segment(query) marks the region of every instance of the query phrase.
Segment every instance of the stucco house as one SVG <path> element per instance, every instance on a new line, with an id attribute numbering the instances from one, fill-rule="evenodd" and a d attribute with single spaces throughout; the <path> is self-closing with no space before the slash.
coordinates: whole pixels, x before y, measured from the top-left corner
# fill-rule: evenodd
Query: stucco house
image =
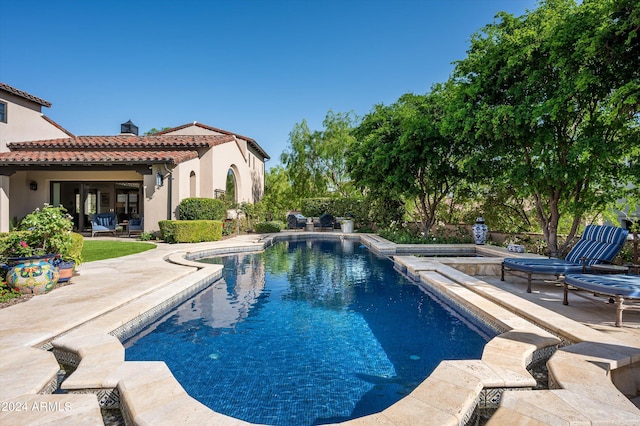
<path id="1" fill-rule="evenodd" d="M 112 136 L 75 136 L 42 114 L 42 107 L 50 107 L 51 103 L 0 82 L 0 231 L 8 231 L 11 220 L 22 217 L 45 203 L 64 206 L 74 217 L 75 226 L 81 231 L 88 230 L 93 214 L 111 212 L 116 213 L 119 221 L 135 218 L 144 217 L 144 231 L 158 231 L 158 220 L 176 219 L 176 209 L 181 200 L 188 197 L 217 198 L 226 191 L 228 178 L 234 181 L 235 193 L 231 195 L 238 202 L 256 202 L 263 196 L 264 187 L 265 161 L 271 158 L 254 139 L 242 135 L 195 122 L 165 130 L 157 134 L 140 136 L 137 128 L 130 120 L 120 126 L 120 134 Z"/>

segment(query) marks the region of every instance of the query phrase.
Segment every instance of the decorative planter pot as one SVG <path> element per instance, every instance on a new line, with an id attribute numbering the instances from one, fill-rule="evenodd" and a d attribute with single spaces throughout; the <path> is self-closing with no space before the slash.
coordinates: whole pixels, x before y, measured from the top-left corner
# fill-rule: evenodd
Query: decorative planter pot
<path id="1" fill-rule="evenodd" d="M 344 233 L 353 233 L 354 229 L 354 224 L 353 220 L 349 219 L 347 219 L 341 221 L 341 231 Z"/>
<path id="2" fill-rule="evenodd" d="M 507 248 L 509 252 L 524 253 L 525 251 L 525 246 L 516 244 L 508 244 Z"/>
<path id="3" fill-rule="evenodd" d="M 52 263 L 53 255 L 41 256 L 19 258 L 8 258 L 9 262 L 12 266 L 8 270 L 6 278 L 7 283 L 12 287 L 18 288 L 23 294 L 43 294 L 50 290 L 55 284 L 59 277 L 59 269 Z"/>
<path id="4" fill-rule="evenodd" d="M 68 282 L 72 278 L 75 267 L 75 261 L 57 261 L 53 263 L 58 267 L 59 273 L 58 283 Z"/>
<path id="5" fill-rule="evenodd" d="M 476 222 L 473 226 L 473 235 L 475 242 L 475 244 L 480 245 L 484 245 L 486 241 L 487 233 L 488 235 L 488 228 L 485 223 L 483 217 L 478 217 Z"/>

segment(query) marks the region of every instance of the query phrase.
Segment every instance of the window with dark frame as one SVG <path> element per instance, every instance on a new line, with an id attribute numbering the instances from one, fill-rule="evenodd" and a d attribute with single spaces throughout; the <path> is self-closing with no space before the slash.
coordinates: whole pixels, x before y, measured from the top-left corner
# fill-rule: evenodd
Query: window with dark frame
<path id="1" fill-rule="evenodd" d="M 7 123 L 7 103 L 0 101 L 0 122 Z"/>

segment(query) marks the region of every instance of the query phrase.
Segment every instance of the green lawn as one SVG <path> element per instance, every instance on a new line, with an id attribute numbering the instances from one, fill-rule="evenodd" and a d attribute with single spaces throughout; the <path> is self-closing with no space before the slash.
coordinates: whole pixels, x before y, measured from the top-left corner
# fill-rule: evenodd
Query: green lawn
<path id="1" fill-rule="evenodd" d="M 142 252 L 155 248 L 157 246 L 153 243 L 141 242 L 134 242 L 103 240 L 93 240 L 85 239 L 82 251 L 82 262 L 88 262 L 119 257 Z"/>

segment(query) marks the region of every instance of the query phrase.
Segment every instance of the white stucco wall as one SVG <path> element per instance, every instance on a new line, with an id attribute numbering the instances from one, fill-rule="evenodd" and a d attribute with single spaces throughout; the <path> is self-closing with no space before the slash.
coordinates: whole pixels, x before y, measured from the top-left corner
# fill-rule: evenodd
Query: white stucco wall
<path id="1" fill-rule="evenodd" d="M 144 208 L 144 230 L 148 232 L 155 232 L 159 230 L 158 221 L 168 219 L 169 209 L 168 203 L 169 183 L 171 177 L 167 177 L 161 187 L 156 186 L 156 173 L 161 172 L 163 176 L 167 173 L 161 165 L 155 165 L 152 170 L 153 174 L 143 176 Z M 171 219 L 175 219 L 175 215 L 173 211 L 176 207 L 173 207 L 170 216 Z M 177 206 L 174 202 L 173 206 Z"/>
<path id="2" fill-rule="evenodd" d="M 237 202 L 255 202 L 260 200 L 254 198 L 254 181 L 258 182 L 258 194 L 264 194 L 264 159 L 250 147 L 246 140 L 236 136 L 236 140 L 216 146 L 201 155 L 199 170 L 196 174 L 198 185 L 198 197 L 215 198 L 215 189 L 225 190 L 228 170 L 233 167 L 236 179 Z M 194 124 L 167 134 L 184 135 L 219 135 L 224 134 L 200 127 Z M 189 196 L 186 190 L 188 186 L 187 179 L 189 175 L 180 173 L 180 187 L 181 199 Z M 183 164 L 178 166 L 181 170 L 185 170 Z"/>
<path id="3" fill-rule="evenodd" d="M 0 100 L 7 102 L 7 123 L 0 123 L 0 152 L 4 152 L 8 151 L 6 144 L 10 142 L 17 142 L 47 139 L 66 138 L 70 136 L 49 122 L 42 118 L 41 105 L 23 98 L 14 95 L 0 89 Z"/>
<path id="4" fill-rule="evenodd" d="M 182 199 L 191 197 L 191 181 L 190 176 L 191 172 L 195 172 L 196 184 L 196 197 L 201 197 L 203 183 L 201 170 L 202 170 L 200 159 L 193 159 L 178 165 L 171 173 L 168 177 L 172 179 L 172 198 L 174 207 L 173 210 L 172 219 L 177 219 L 177 207 Z M 163 175 L 167 175 L 167 171 L 163 169 Z"/>
<path id="5" fill-rule="evenodd" d="M 211 157 L 214 163 L 207 163 L 213 169 L 213 178 L 211 183 L 214 189 L 225 190 L 228 170 L 233 167 L 236 181 L 236 202 L 253 202 L 250 192 L 246 190 L 250 179 L 249 170 L 246 163 L 245 158 L 235 143 L 222 144 L 211 149 Z"/>

